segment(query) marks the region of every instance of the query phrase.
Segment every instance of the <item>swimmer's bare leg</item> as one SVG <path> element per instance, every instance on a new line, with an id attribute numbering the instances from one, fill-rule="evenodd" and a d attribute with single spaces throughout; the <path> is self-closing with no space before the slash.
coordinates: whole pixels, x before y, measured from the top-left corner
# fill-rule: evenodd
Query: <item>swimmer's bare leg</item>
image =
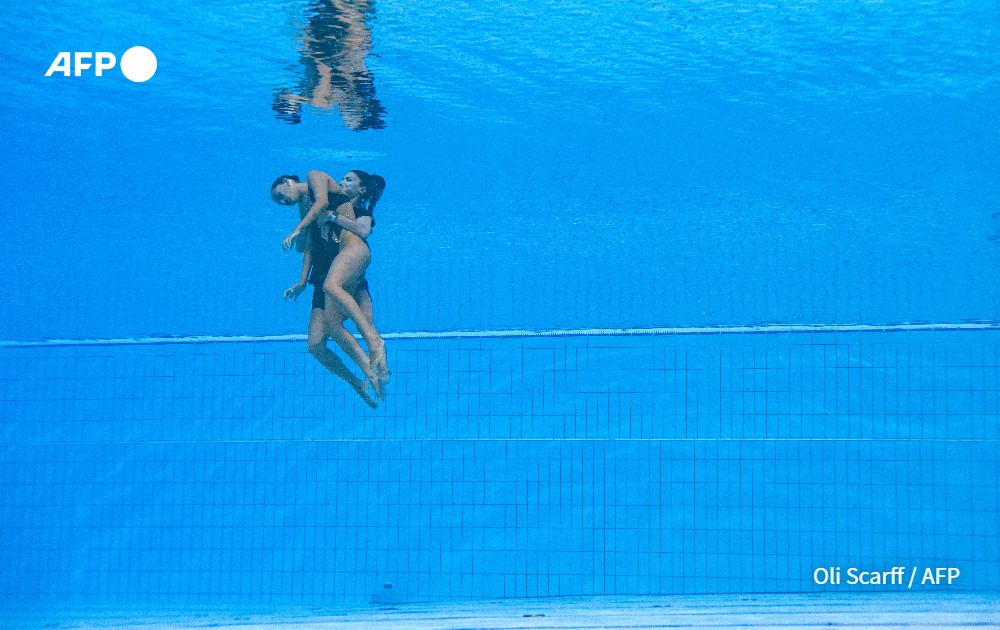
<path id="1" fill-rule="evenodd" d="M 368 359 L 357 340 L 343 325 L 347 317 L 337 312 L 337 316 L 330 312 L 326 313 L 325 328 L 326 334 L 345 351 L 345 353 L 361 367 L 377 396 L 384 401 L 384 394 L 377 389 L 377 377 L 371 368 Z M 355 388 L 359 395 L 367 396 L 367 389 L 365 381 L 358 379 L 361 385 Z"/>
<path id="2" fill-rule="evenodd" d="M 370 260 L 370 252 L 365 248 L 342 249 L 334 259 L 324 284 L 327 299 L 337 305 L 355 324 L 367 344 L 370 363 L 370 367 L 365 372 L 378 394 L 383 388 L 376 372 L 385 367 L 385 344 L 372 322 L 367 320 L 353 294 L 357 289 Z"/>
<path id="3" fill-rule="evenodd" d="M 385 396 L 384 389 L 389 382 L 391 377 L 391 373 L 386 366 L 387 359 L 384 346 L 383 346 L 381 358 L 379 363 L 373 365 L 380 387 L 376 392 L 380 399 L 384 400 Z M 354 293 L 357 302 L 368 322 L 373 323 L 373 306 L 367 283 L 363 281 L 359 290 Z"/>
<path id="4" fill-rule="evenodd" d="M 377 408 L 377 404 L 367 393 L 367 382 L 355 376 L 346 366 L 340 358 L 326 347 L 326 341 L 327 337 L 324 333 L 324 311 L 320 309 L 312 309 L 309 322 L 307 347 L 310 354 L 322 365 L 332 373 L 346 382 L 355 390 L 370 407 Z"/>

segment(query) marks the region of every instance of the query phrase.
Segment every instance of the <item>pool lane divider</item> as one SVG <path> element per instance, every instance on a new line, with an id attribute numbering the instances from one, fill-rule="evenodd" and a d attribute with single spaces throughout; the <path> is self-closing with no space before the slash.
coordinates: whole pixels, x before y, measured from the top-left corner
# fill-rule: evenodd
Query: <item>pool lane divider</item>
<path id="1" fill-rule="evenodd" d="M 664 327 L 638 328 L 595 328 L 589 329 L 460 331 L 387 333 L 382 336 L 387 340 L 423 340 L 473 338 L 595 337 L 616 336 L 728 335 L 864 333 L 987 331 L 1000 331 L 1000 322 L 979 322 L 975 323 L 943 323 L 891 324 L 795 325 L 781 324 L 746 326 Z M 303 342 L 307 336 L 303 334 L 281 335 L 191 336 L 88 339 L 59 339 L 24 341 L 0 341 L 0 348 L 144 345 Z"/>

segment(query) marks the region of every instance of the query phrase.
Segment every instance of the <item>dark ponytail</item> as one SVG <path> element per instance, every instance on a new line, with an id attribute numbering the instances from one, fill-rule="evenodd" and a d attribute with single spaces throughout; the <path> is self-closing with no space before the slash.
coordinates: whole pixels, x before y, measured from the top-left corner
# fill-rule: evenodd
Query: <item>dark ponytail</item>
<path id="1" fill-rule="evenodd" d="M 383 177 L 377 174 L 369 174 L 363 171 L 354 169 L 356 170 L 351 171 L 358 175 L 361 181 L 361 185 L 365 188 L 365 194 L 360 201 L 368 201 L 368 212 L 372 213 L 385 188 L 386 183 Z"/>

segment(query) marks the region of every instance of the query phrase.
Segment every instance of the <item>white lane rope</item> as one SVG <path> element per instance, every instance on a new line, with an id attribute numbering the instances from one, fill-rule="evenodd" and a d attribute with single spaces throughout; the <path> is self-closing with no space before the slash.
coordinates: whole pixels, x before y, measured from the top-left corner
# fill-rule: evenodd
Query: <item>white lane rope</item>
<path id="1" fill-rule="evenodd" d="M 817 324 L 779 324 L 739 326 L 559 329 L 551 330 L 496 330 L 387 333 L 382 336 L 387 340 L 478 338 L 504 338 L 632 336 L 783 334 L 869 333 L 969 331 L 1000 331 L 1000 322 L 980 322 L 976 323 L 858 324 L 827 325 Z M 307 336 L 303 334 L 280 335 L 190 336 L 86 339 L 58 339 L 22 341 L 0 340 L 0 347 L 52 347 L 75 346 L 142 345 L 304 342 Z"/>

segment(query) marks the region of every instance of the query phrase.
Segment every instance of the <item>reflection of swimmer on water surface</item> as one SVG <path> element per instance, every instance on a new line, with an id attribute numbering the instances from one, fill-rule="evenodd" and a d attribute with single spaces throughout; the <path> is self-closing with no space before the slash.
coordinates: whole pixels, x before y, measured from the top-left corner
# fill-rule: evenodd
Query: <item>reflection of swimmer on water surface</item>
<path id="1" fill-rule="evenodd" d="M 385 110 L 376 97 L 372 74 L 365 64 L 372 45 L 371 34 L 367 21 L 374 13 L 373 0 L 317 0 L 310 8 L 310 17 L 300 36 L 300 63 L 304 65 L 304 77 L 295 90 L 281 89 L 276 91 L 272 107 L 277 118 L 292 124 L 301 123 L 301 110 L 304 103 L 323 110 L 337 107 L 344 123 L 348 128 L 358 131 L 383 128 L 385 124 L 382 118 Z"/>

